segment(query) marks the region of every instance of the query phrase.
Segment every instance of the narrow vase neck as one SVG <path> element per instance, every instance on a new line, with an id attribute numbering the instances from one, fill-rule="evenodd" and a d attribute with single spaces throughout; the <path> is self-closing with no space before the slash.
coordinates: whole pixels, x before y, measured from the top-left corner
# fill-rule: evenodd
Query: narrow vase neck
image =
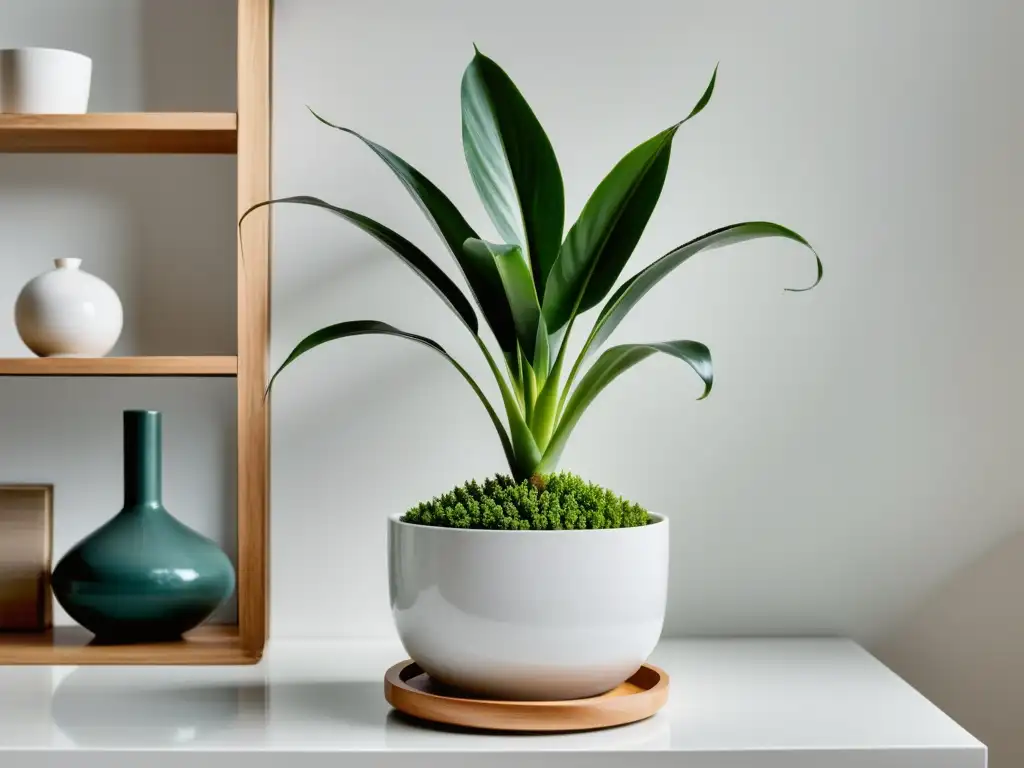
<path id="1" fill-rule="evenodd" d="M 161 444 L 162 440 L 161 413 L 154 411 L 124 411 L 124 495 L 125 507 L 144 506 L 160 506 L 162 502 L 162 465 Z"/>

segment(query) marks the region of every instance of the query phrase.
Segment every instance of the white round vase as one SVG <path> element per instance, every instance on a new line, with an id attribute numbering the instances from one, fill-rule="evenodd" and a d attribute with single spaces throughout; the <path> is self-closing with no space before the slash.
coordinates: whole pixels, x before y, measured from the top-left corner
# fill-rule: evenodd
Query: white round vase
<path id="1" fill-rule="evenodd" d="M 45 114 L 80 114 L 87 112 L 91 81 L 92 62 L 89 57 L 75 52 L 57 49 L 31 48 L 0 49 L 0 113 Z"/>
<path id="2" fill-rule="evenodd" d="M 117 293 L 104 281 L 80 269 L 81 259 L 55 259 L 55 269 L 35 277 L 24 286 L 17 299 L 15 307 L 15 321 L 19 335 L 32 352 L 41 357 L 102 357 L 114 347 L 121 333 L 123 321 L 123 309 Z"/>
<path id="3" fill-rule="evenodd" d="M 635 673 L 653 650 L 661 635 L 665 611 L 669 568 L 669 522 L 662 516 L 652 515 L 649 525 L 615 529 L 548 531 L 509 531 L 447 528 L 404 523 L 397 514 L 390 518 L 388 528 L 390 601 L 399 636 L 409 656 L 434 679 L 475 695 L 504 700 L 562 700 L 594 696 L 613 688 Z"/>

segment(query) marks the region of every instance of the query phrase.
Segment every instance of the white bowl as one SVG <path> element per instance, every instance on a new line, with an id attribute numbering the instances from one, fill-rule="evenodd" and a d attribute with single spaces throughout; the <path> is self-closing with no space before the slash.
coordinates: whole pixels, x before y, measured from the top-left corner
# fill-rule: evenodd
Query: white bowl
<path id="1" fill-rule="evenodd" d="M 0 49 L 0 113 L 43 114 L 79 114 L 87 112 L 91 80 L 92 60 L 88 57 L 72 51 L 44 48 Z"/>
<path id="2" fill-rule="evenodd" d="M 434 679 L 472 693 L 505 700 L 560 700 L 592 696 L 610 690 L 633 674 L 648 657 L 660 638 L 665 613 L 669 562 L 669 523 L 664 517 L 655 515 L 647 526 L 615 529 L 559 531 L 505 531 L 443 528 L 405 523 L 396 514 L 388 520 L 390 604 L 405 651 Z"/>

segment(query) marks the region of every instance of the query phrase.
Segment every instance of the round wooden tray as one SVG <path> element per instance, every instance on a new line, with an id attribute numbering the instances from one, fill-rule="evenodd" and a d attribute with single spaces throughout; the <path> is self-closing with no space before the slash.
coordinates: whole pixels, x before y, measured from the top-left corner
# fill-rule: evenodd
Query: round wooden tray
<path id="1" fill-rule="evenodd" d="M 396 709 L 408 715 L 428 721 L 477 729 L 523 732 L 578 731 L 617 726 L 642 720 L 656 713 L 667 701 L 669 680 L 665 671 L 646 663 L 632 676 L 613 690 L 592 698 L 561 701 L 505 701 L 476 698 L 444 688 L 431 680 L 414 661 L 406 660 L 391 667 L 385 675 L 385 698 Z"/>

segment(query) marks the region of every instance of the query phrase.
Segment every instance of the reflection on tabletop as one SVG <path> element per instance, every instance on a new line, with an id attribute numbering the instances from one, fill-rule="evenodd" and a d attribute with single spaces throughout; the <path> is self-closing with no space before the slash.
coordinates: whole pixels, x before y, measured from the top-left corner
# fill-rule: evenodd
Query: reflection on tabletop
<path id="1" fill-rule="evenodd" d="M 405 717 L 392 710 L 383 697 L 383 680 L 340 679 L 335 670 L 301 670 L 301 674 L 268 675 L 268 664 L 246 667 L 0 667 L 0 746 L 7 748 L 67 748 L 257 749 L 297 747 L 328 750 L 450 748 L 457 733 L 457 749 L 605 749 L 666 749 L 670 740 L 669 719 L 664 713 L 633 725 L 586 733 L 523 735 L 485 733 L 428 724 Z"/>
<path id="2" fill-rule="evenodd" d="M 168 675 L 168 671 L 149 668 L 125 668 L 79 667 L 56 684 L 50 708 L 52 720 L 63 735 L 78 747 L 168 747 L 215 743 L 233 731 L 258 732 L 266 721 L 267 689 L 262 681 L 216 680 L 217 675 L 204 674 L 204 682 L 192 685 L 188 680 L 189 668 L 178 668 L 178 675 Z"/>

